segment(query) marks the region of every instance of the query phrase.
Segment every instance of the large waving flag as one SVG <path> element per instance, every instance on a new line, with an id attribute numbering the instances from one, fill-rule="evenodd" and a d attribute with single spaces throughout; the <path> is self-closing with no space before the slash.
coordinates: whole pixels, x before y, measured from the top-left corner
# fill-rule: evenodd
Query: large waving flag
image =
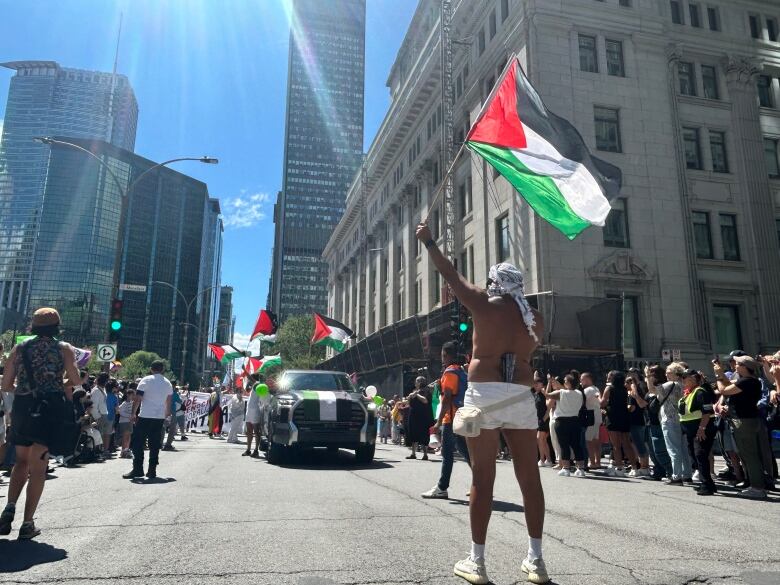
<path id="1" fill-rule="evenodd" d="M 282 364 L 281 354 L 279 354 L 272 356 L 264 356 L 261 361 L 258 369 L 260 373 L 265 373 L 274 367 L 280 367 Z"/>
<path id="2" fill-rule="evenodd" d="M 355 337 L 355 333 L 343 324 L 331 318 L 314 313 L 315 327 L 311 343 L 315 345 L 322 345 L 330 347 L 339 352 L 343 350 L 350 339 Z"/>
<path id="3" fill-rule="evenodd" d="M 263 308 L 259 314 L 252 334 L 250 338 L 250 341 L 262 336 L 269 336 L 276 333 L 278 326 L 278 321 L 276 315 L 272 312 Z"/>
<path id="4" fill-rule="evenodd" d="M 260 359 L 252 357 L 247 357 L 243 366 L 243 373 L 246 375 L 250 375 L 258 371 L 262 363 Z"/>
<path id="5" fill-rule="evenodd" d="M 610 209 L 610 201 L 618 195 L 623 180 L 620 169 L 591 155 L 582 137 L 570 122 L 548 111 L 541 99 L 524 74 L 516 56 L 504 72 L 491 99 L 467 136 L 466 145 L 482 157 L 513 185 L 536 212 L 570 239 L 574 239 L 578 234 L 591 225 L 603 226 Z"/>
<path id="6" fill-rule="evenodd" d="M 240 351 L 230 344 L 208 344 L 208 345 L 215 357 L 219 362 L 224 364 L 234 360 L 245 356 L 245 353 Z"/>

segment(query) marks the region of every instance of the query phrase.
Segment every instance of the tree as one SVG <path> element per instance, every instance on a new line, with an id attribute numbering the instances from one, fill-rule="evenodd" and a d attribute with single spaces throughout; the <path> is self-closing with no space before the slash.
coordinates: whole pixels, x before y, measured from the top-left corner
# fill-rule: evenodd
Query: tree
<path id="1" fill-rule="evenodd" d="M 132 380 L 149 375 L 151 365 L 154 361 L 161 360 L 165 363 L 166 376 L 170 377 L 170 364 L 156 353 L 140 350 L 133 353 L 121 360 L 122 366 L 119 371 L 119 375 L 126 380 Z"/>
<path id="2" fill-rule="evenodd" d="M 274 349 L 282 355 L 283 368 L 312 369 L 325 358 L 325 347 L 312 346 L 310 341 L 314 330 L 314 320 L 312 315 L 291 316 L 282 324 L 277 333 L 277 342 Z"/>

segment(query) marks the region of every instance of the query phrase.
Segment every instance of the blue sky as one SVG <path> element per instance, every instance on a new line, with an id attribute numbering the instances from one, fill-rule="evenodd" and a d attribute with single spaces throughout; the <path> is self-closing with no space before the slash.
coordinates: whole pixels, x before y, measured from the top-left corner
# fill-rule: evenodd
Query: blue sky
<path id="1" fill-rule="evenodd" d="M 236 333 L 249 334 L 259 309 L 266 303 L 273 235 L 272 206 L 281 185 L 289 28 L 283 0 L 0 0 L 0 62 L 31 59 L 57 60 L 62 66 L 107 71 L 112 68 L 120 12 L 124 14 L 118 71 L 128 76 L 135 90 L 140 110 L 135 152 L 152 160 L 204 154 L 221 158 L 218 166 L 183 162 L 174 168 L 208 183 L 211 195 L 221 199 L 226 228 L 224 236 L 223 283 L 235 286 Z M 387 110 L 390 96 L 384 83 L 417 4 L 417 0 L 367 0 L 365 123 L 365 149 L 369 145 Z M 4 110 L 12 71 L 0 69 L 0 119 Z"/>

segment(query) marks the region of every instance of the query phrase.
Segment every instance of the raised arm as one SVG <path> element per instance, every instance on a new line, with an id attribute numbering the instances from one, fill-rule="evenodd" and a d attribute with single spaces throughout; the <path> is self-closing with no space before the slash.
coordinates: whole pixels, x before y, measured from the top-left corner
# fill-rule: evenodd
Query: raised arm
<path id="1" fill-rule="evenodd" d="M 80 383 L 81 376 L 75 362 L 76 360 L 75 355 L 71 346 L 67 344 L 62 344 L 61 349 L 64 361 L 66 379 L 66 383 L 64 387 L 65 395 L 68 400 L 72 400 L 73 388 L 75 385 Z"/>
<path id="2" fill-rule="evenodd" d="M 429 227 L 425 224 L 418 224 L 416 234 L 417 239 L 421 241 L 428 251 L 430 257 L 441 276 L 450 286 L 460 302 L 473 312 L 475 310 L 488 304 L 487 293 L 482 289 L 469 282 L 461 275 L 447 258 L 442 254 L 433 238 Z"/>
<path id="3" fill-rule="evenodd" d="M 12 393 L 15 391 L 15 387 L 14 383 L 16 378 L 16 359 L 15 359 L 17 347 L 14 347 L 9 354 L 8 358 L 5 363 L 1 389 L 4 392 Z"/>

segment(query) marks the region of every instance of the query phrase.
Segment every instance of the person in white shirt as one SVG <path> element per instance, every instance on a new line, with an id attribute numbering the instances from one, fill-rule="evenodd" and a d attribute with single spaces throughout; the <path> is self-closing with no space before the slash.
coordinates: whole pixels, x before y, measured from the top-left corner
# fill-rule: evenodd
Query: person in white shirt
<path id="1" fill-rule="evenodd" d="M 586 401 L 586 408 L 594 412 L 594 425 L 586 428 L 585 433 L 586 444 L 589 457 L 589 469 L 601 469 L 601 447 L 599 435 L 599 430 L 602 423 L 602 416 L 600 404 L 600 392 L 594 383 L 593 375 L 588 372 L 583 372 L 580 377 L 580 383 L 583 388 Z"/>
<path id="2" fill-rule="evenodd" d="M 247 447 L 241 456 L 249 456 L 255 458 L 260 458 L 259 451 L 261 442 L 262 428 L 262 403 L 261 398 L 257 391 L 257 387 L 259 384 L 259 374 L 251 374 L 250 379 L 251 389 L 247 403 L 245 420 L 246 426 Z M 255 440 L 255 448 L 253 452 L 251 448 L 253 437 Z"/>
<path id="3" fill-rule="evenodd" d="M 156 477 L 156 470 L 159 460 L 159 453 L 162 442 L 162 429 L 164 420 L 170 415 L 171 401 L 173 391 L 171 383 L 163 376 L 164 368 L 164 362 L 158 360 L 151 364 L 151 374 L 145 377 L 139 382 L 135 397 L 131 421 L 134 425 L 132 440 L 133 468 L 129 473 L 122 475 L 126 479 L 131 479 L 143 476 L 144 444 L 148 439 L 149 447 L 149 465 L 146 477 L 152 479 Z"/>
<path id="4" fill-rule="evenodd" d="M 110 378 L 108 374 L 104 372 L 98 375 L 95 386 L 90 393 L 90 399 L 93 403 L 89 413 L 95 421 L 97 431 L 101 435 L 104 452 L 104 455 L 108 455 L 108 448 L 110 441 L 110 426 L 112 421 L 108 421 L 107 398 L 107 391 L 105 387 Z"/>
<path id="5" fill-rule="evenodd" d="M 238 436 L 239 432 L 243 430 L 244 422 L 245 409 L 243 396 L 240 390 L 236 390 L 235 394 L 229 403 L 230 421 L 230 429 L 227 442 L 236 444 L 240 443 Z"/>
<path id="6" fill-rule="evenodd" d="M 585 456 L 581 442 L 581 436 L 582 426 L 578 414 L 584 402 L 584 397 L 582 392 L 575 388 L 576 378 L 571 374 L 567 374 L 564 378 L 564 387 L 559 390 L 547 392 L 547 396 L 556 400 L 557 404 L 556 408 L 558 415 L 555 422 L 556 432 L 561 448 L 560 461 L 561 469 L 557 475 L 564 476 L 570 476 L 570 454 L 573 450 L 577 468 L 574 476 L 579 477 L 585 477 L 584 464 Z M 549 379 L 553 378 L 548 374 Z"/>

